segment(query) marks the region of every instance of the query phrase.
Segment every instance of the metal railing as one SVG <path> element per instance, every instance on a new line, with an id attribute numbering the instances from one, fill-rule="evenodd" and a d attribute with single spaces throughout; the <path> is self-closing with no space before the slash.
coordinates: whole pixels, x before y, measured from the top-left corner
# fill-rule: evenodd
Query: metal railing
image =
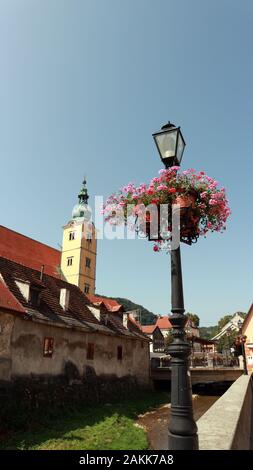
<path id="1" fill-rule="evenodd" d="M 239 361 L 237 357 L 230 357 L 219 355 L 220 356 L 208 357 L 189 357 L 189 364 L 191 368 L 203 367 L 210 368 L 237 368 L 240 366 Z M 164 368 L 170 368 L 170 356 L 163 356 L 159 358 L 151 358 L 151 369 Z"/>

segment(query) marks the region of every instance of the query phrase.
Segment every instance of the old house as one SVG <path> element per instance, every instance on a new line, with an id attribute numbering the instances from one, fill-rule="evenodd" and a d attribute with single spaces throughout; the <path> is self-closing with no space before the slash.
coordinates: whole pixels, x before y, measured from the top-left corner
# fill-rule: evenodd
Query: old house
<path id="1" fill-rule="evenodd" d="M 160 330 L 164 338 L 169 334 L 172 327 L 171 323 L 170 323 L 168 315 L 164 315 L 164 316 L 159 315 L 155 324 Z"/>
<path id="2" fill-rule="evenodd" d="M 164 337 L 161 331 L 157 325 L 143 325 L 142 324 L 141 329 L 151 340 L 150 345 L 150 352 L 162 352 L 164 351 L 165 343 Z"/>
<path id="3" fill-rule="evenodd" d="M 244 321 L 244 317 L 238 312 L 236 312 L 232 317 L 224 326 L 221 330 L 221 331 L 216 334 L 212 339 L 217 341 L 222 337 L 225 335 L 229 334 L 233 331 L 238 331 L 239 329 L 238 323 L 239 324 Z"/>
<path id="4" fill-rule="evenodd" d="M 88 295 L 87 293 L 87 296 L 90 301 L 93 305 L 102 309 L 105 311 L 113 313 L 122 313 L 124 310 L 123 306 L 116 301 L 116 300 L 106 297 L 95 295 Z"/>
<path id="5" fill-rule="evenodd" d="M 242 330 L 241 328 L 242 335 L 246 336 L 245 348 L 245 352 L 247 363 L 247 367 L 249 371 L 253 371 L 253 304 L 252 304 L 246 316 L 242 325 Z"/>
<path id="6" fill-rule="evenodd" d="M 93 306 L 85 295 L 78 287 L 60 279 L 15 262 L 6 258 L 0 257 L 0 380 L 10 381 L 18 377 L 55 378 L 65 377 L 70 365 L 75 372 L 75 378 L 85 379 L 86 374 L 91 372 L 95 375 L 109 379 L 113 376 L 119 378 L 133 377 L 140 385 L 149 385 L 149 339 L 126 318 L 121 319 L 118 315 L 111 313 L 104 313 Z"/>

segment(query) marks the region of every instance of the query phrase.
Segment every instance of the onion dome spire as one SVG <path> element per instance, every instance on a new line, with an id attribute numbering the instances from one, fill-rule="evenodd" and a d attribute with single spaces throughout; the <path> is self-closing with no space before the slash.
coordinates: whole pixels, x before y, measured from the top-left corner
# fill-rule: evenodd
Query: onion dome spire
<path id="1" fill-rule="evenodd" d="M 85 176 L 82 185 L 82 186 L 78 195 L 79 200 L 79 204 L 87 204 L 88 202 L 89 196 L 88 194 L 87 183 Z"/>
<path id="2" fill-rule="evenodd" d="M 88 201 L 89 197 L 88 193 L 87 184 L 86 178 L 84 178 L 81 189 L 80 190 L 78 195 L 79 203 L 74 206 L 72 213 L 72 220 L 81 221 L 89 221 L 91 218 L 91 211 L 89 207 L 88 206 Z"/>

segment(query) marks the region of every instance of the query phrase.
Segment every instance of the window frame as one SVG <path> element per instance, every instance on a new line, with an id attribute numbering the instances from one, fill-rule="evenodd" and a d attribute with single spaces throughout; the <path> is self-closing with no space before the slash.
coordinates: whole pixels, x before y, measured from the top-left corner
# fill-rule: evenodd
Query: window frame
<path id="1" fill-rule="evenodd" d="M 95 344 L 93 343 L 88 342 L 87 346 L 86 357 L 87 360 L 94 360 L 95 348 Z"/>
<path id="2" fill-rule="evenodd" d="M 123 347 L 122 345 L 118 345 L 117 348 L 117 359 L 118 361 L 122 361 L 123 359 Z"/>
<path id="3" fill-rule="evenodd" d="M 44 337 L 43 348 L 43 357 L 52 358 L 54 351 L 54 337 Z"/>
<path id="4" fill-rule="evenodd" d="M 90 286 L 89 284 L 85 283 L 84 288 L 84 292 L 85 294 L 89 294 Z"/>
<path id="5" fill-rule="evenodd" d="M 70 256 L 72 257 L 67 257 L 67 267 L 72 266 L 73 266 L 73 260 L 74 256 Z"/>
<path id="6" fill-rule="evenodd" d="M 69 234 L 69 241 L 72 241 L 76 239 L 76 231 L 70 231 Z"/>
<path id="7" fill-rule="evenodd" d="M 40 302 L 40 293 L 41 293 L 40 289 L 36 288 L 33 287 L 33 285 L 30 289 L 30 293 L 29 304 L 33 307 L 38 307 Z"/>

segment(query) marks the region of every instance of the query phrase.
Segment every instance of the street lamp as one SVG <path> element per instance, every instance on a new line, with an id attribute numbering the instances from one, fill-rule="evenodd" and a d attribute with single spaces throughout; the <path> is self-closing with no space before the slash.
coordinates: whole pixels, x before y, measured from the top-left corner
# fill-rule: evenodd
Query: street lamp
<path id="1" fill-rule="evenodd" d="M 243 323 L 242 320 L 239 319 L 237 323 L 237 327 L 238 325 L 240 335 L 236 338 L 237 344 L 240 344 L 242 352 L 243 358 L 244 375 L 248 375 L 247 364 L 245 350 L 245 343 L 247 339 L 247 337 L 246 335 L 242 335 L 242 327 Z"/>
<path id="2" fill-rule="evenodd" d="M 168 430 L 168 448 L 171 450 L 198 450 L 198 444 L 197 427 L 193 417 L 192 392 L 189 368 L 189 358 L 191 351 L 190 345 L 187 340 L 184 328 L 187 321 L 187 317 L 184 313 L 184 304 L 182 274 L 181 262 L 180 245 L 179 248 L 171 250 L 171 302 L 172 306 L 171 311 L 170 322 L 173 328 L 172 332 L 173 338 L 172 344 L 168 346 L 168 351 L 171 356 L 171 405 L 170 418 Z M 185 143 L 180 128 L 175 126 L 169 122 L 169 123 L 162 127 L 160 131 L 153 134 L 154 139 L 161 158 L 166 168 L 176 165 L 180 165 L 185 145 Z"/>
<path id="3" fill-rule="evenodd" d="M 180 128 L 169 122 L 163 126 L 162 126 L 161 130 L 153 134 L 154 139 L 162 161 L 166 168 L 176 165 L 180 165 L 185 146 L 185 142 Z"/>

